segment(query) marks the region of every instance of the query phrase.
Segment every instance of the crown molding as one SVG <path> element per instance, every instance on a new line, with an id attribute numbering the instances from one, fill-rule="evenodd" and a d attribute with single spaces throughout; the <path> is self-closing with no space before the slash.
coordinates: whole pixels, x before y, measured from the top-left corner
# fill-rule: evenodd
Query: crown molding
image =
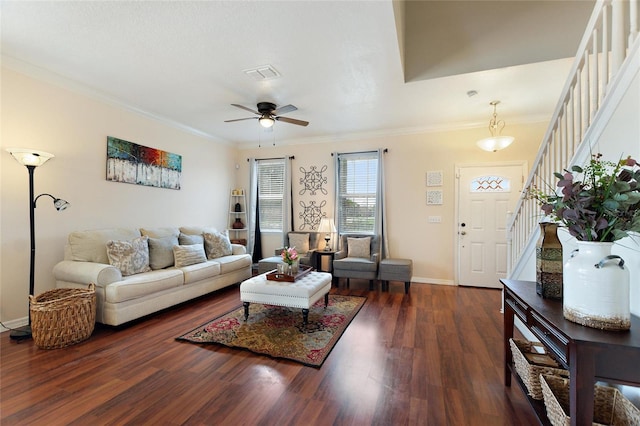
<path id="1" fill-rule="evenodd" d="M 192 127 L 160 115 L 152 113 L 141 108 L 124 102 L 96 89 L 78 82 L 46 69 L 6 55 L 1 55 L 1 60 L 2 66 L 35 79 L 40 80 L 91 98 L 118 108 L 120 108 L 185 132 L 225 145 L 234 145 L 233 142 L 222 139 Z"/>

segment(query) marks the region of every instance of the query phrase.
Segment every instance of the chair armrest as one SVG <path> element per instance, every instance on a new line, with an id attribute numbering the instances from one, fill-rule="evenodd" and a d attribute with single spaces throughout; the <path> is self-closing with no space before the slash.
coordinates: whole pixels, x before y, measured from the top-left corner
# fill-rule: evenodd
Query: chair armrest
<path id="1" fill-rule="evenodd" d="M 375 263 L 378 263 L 378 259 L 379 255 L 380 254 L 376 253 L 371 256 L 370 260 Z"/>
<path id="2" fill-rule="evenodd" d="M 53 272 L 56 281 L 61 281 L 82 284 L 86 285 L 93 282 L 96 286 L 103 287 L 114 282 L 121 281 L 122 277 L 121 271 L 112 265 L 90 262 L 65 260 L 60 262 L 54 267 Z"/>
<path id="3" fill-rule="evenodd" d="M 279 247 L 281 248 L 276 248 L 274 251 L 274 255 L 276 256 L 280 256 L 283 251 L 284 251 L 284 247 Z"/>
<path id="4" fill-rule="evenodd" d="M 231 244 L 232 250 L 232 255 L 237 255 L 246 254 L 246 248 L 244 245 L 236 244 L 232 244 L 234 243 Z"/>
<path id="5" fill-rule="evenodd" d="M 340 251 L 336 252 L 334 256 L 334 260 L 342 259 L 347 257 L 348 252 L 345 250 Z"/>

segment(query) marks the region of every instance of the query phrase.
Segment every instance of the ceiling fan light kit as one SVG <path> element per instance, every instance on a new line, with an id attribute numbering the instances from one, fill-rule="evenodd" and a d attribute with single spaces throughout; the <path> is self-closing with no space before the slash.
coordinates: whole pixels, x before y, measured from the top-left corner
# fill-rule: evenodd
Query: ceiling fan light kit
<path id="1" fill-rule="evenodd" d="M 242 105 L 236 104 L 231 104 L 231 105 L 252 113 L 256 115 L 256 117 L 251 117 L 229 120 L 225 120 L 225 122 L 232 122 L 248 120 L 258 119 L 260 125 L 265 128 L 269 128 L 273 126 L 276 121 L 280 121 L 301 126 L 307 126 L 309 122 L 282 116 L 281 114 L 285 114 L 291 112 L 296 111 L 298 108 L 290 104 L 277 108 L 275 104 L 270 102 L 259 102 L 257 105 L 257 111 L 251 109 Z"/>
<path id="2" fill-rule="evenodd" d="M 505 121 L 497 119 L 496 105 L 501 102 L 496 100 L 489 103 L 494 109 L 492 117 L 489 122 L 489 130 L 492 136 L 477 141 L 476 143 L 479 148 L 489 152 L 494 152 L 506 148 L 514 141 L 514 137 L 510 136 L 501 136 L 500 134 L 505 125 Z"/>

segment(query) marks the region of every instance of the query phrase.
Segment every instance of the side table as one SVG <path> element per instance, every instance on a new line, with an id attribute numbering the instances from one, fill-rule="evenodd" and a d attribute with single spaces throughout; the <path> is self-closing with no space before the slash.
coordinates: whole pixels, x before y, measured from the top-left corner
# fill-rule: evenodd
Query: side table
<path id="1" fill-rule="evenodd" d="M 315 258 L 316 270 L 322 272 L 332 272 L 332 266 L 334 258 L 336 251 L 316 250 L 314 252 Z M 322 257 L 329 257 L 329 264 L 326 270 L 322 269 Z"/>

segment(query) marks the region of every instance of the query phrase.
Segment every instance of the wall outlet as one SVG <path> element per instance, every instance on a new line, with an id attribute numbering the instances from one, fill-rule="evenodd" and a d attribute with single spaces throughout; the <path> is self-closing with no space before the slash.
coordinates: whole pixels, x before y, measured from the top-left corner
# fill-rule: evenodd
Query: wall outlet
<path id="1" fill-rule="evenodd" d="M 442 221 L 442 217 L 440 216 L 428 216 L 428 222 L 431 223 L 441 223 Z"/>

